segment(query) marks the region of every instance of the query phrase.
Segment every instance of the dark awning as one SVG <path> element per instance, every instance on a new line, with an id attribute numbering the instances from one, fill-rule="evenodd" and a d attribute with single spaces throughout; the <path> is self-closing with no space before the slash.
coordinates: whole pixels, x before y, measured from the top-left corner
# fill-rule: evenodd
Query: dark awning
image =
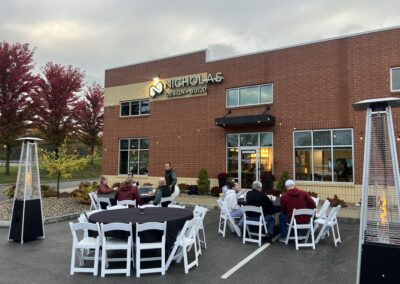
<path id="1" fill-rule="evenodd" d="M 245 125 L 271 125 L 271 126 L 275 124 L 275 119 L 272 115 L 266 114 L 259 114 L 261 115 L 257 115 L 235 116 L 229 116 L 218 118 L 215 119 L 215 125 L 222 127 L 236 126 Z"/>

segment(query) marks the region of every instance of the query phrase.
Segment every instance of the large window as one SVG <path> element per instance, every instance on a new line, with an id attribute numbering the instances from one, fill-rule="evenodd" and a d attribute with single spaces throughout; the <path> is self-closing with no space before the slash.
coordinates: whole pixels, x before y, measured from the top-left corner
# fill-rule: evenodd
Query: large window
<path id="1" fill-rule="evenodd" d="M 143 100 L 125 101 L 120 103 L 120 116 L 134 116 L 145 115 L 150 113 L 150 108 L 149 101 L 150 100 L 147 99 Z"/>
<path id="2" fill-rule="evenodd" d="M 390 76 L 391 92 L 400 92 L 400 67 L 395 67 L 390 69 Z"/>
<path id="3" fill-rule="evenodd" d="M 296 180 L 323 181 L 334 182 L 353 182 L 353 134 L 351 129 L 334 129 L 330 130 L 304 131 L 294 132 L 294 170 Z"/>
<path id="4" fill-rule="evenodd" d="M 131 173 L 134 175 L 148 175 L 148 164 L 149 140 L 145 138 L 135 138 L 133 139 L 121 139 L 119 143 L 120 150 L 119 151 L 119 174 L 126 174 Z"/>
<path id="5" fill-rule="evenodd" d="M 226 92 L 226 107 L 235 107 L 255 105 L 262 104 L 271 104 L 273 101 L 273 84 L 262 84 L 264 85 L 259 85 L 244 87 L 228 89 Z"/>

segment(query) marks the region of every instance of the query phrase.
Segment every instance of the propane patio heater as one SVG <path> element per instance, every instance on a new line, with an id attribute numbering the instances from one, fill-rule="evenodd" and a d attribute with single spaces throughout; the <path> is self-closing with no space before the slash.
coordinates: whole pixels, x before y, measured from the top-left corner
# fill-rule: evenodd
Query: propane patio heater
<path id="1" fill-rule="evenodd" d="M 399 176 L 399 168 L 391 108 L 400 106 L 400 98 L 382 98 L 361 101 L 352 105 L 355 111 L 367 111 L 366 121 L 362 193 L 362 200 L 360 222 L 357 283 L 400 283 L 400 269 L 398 263 L 400 259 L 400 210 L 399 195 L 400 191 Z"/>
<path id="2" fill-rule="evenodd" d="M 11 223 L 9 233 L 9 240 L 22 243 L 26 241 L 33 240 L 40 237 L 44 239 L 44 231 L 41 194 L 37 147 L 37 142 L 43 139 L 28 137 L 24 137 L 16 140 L 22 141 L 22 146 L 16 185 L 15 189 Z"/>

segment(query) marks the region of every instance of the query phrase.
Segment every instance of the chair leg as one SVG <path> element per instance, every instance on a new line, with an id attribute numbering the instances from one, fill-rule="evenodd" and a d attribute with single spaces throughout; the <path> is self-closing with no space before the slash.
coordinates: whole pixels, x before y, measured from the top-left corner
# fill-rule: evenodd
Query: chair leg
<path id="1" fill-rule="evenodd" d="M 188 262 L 187 249 L 185 245 L 182 247 L 183 251 L 184 266 L 185 274 L 188 274 Z"/>
<path id="2" fill-rule="evenodd" d="M 126 274 L 126 276 L 130 276 L 131 270 L 131 249 L 129 248 L 128 247 L 127 252 L 126 268 L 127 269 Z"/>
<path id="3" fill-rule="evenodd" d="M 73 245 L 72 249 L 71 260 L 70 275 L 74 275 L 75 261 L 75 257 L 76 251 L 75 253 L 75 248 Z"/>
<path id="4" fill-rule="evenodd" d="M 140 277 L 140 267 L 141 263 L 140 254 L 139 244 L 136 244 L 136 277 Z"/>
<path id="5" fill-rule="evenodd" d="M 312 247 L 315 251 L 315 237 L 313 232 L 313 228 L 310 229 L 311 234 L 312 246 Z"/>
<path id="6" fill-rule="evenodd" d="M 298 250 L 298 233 L 297 228 L 298 227 L 294 226 L 295 241 L 296 250 Z"/>
<path id="7" fill-rule="evenodd" d="M 227 219 L 224 219 L 223 228 L 223 236 L 225 239 L 226 231 Z"/>
<path id="8" fill-rule="evenodd" d="M 196 242 L 194 242 L 194 246 L 195 256 L 196 266 L 198 266 L 198 256 L 197 252 L 198 248 L 197 247 Z"/>
<path id="9" fill-rule="evenodd" d="M 203 225 L 202 231 L 203 237 L 204 249 L 207 249 L 206 238 L 204 226 Z"/>
<path id="10" fill-rule="evenodd" d="M 289 228 L 287 234 L 286 241 L 285 242 L 287 246 L 289 241 L 289 240 L 292 229 L 292 223 L 290 223 Z"/>
<path id="11" fill-rule="evenodd" d="M 162 271 L 161 274 L 164 275 L 165 275 L 165 248 L 162 248 L 161 251 L 161 267 Z"/>
<path id="12" fill-rule="evenodd" d="M 93 275 L 96 276 L 98 275 L 98 271 L 99 257 L 99 247 L 96 247 L 95 251 L 94 260 L 94 271 Z"/>
<path id="13" fill-rule="evenodd" d="M 259 230 L 258 241 L 258 245 L 261 246 L 262 236 L 262 224 L 259 224 Z"/>
<path id="14" fill-rule="evenodd" d="M 338 223 L 336 223 L 337 232 L 338 236 L 338 242 L 342 243 L 341 242 L 341 238 L 339 228 Z"/>
<path id="15" fill-rule="evenodd" d="M 103 244 L 102 250 L 101 263 L 101 277 L 105 277 L 106 263 L 106 249 Z"/>

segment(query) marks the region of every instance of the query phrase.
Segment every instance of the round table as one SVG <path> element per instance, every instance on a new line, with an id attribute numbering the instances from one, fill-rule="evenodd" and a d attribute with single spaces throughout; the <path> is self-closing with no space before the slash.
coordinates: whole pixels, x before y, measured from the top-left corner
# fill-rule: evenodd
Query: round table
<path id="1" fill-rule="evenodd" d="M 105 224 L 118 222 L 121 223 L 132 223 L 133 231 L 133 240 L 135 240 L 136 223 L 157 222 L 167 222 L 166 243 L 166 248 L 168 249 L 172 248 L 180 230 L 182 229 L 186 221 L 193 218 L 193 213 L 191 210 L 175 208 L 156 207 L 154 208 L 145 208 L 144 214 L 139 214 L 139 208 L 134 208 L 111 210 L 95 213 L 89 216 L 89 222 L 94 223 L 103 223 Z M 147 231 L 140 235 L 142 242 L 158 242 L 160 239 L 160 234 L 156 231 Z M 107 236 L 118 238 L 127 239 L 128 235 L 126 232 L 118 231 L 108 233 Z"/>

